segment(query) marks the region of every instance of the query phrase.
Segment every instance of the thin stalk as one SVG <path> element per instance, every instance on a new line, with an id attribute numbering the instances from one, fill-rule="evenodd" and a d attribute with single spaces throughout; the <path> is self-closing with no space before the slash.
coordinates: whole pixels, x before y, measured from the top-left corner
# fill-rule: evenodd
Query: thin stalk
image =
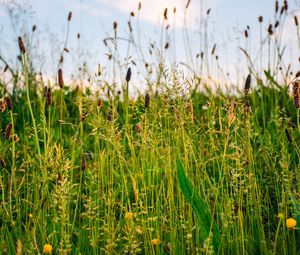
<path id="1" fill-rule="evenodd" d="M 40 166 L 41 167 L 42 167 L 41 154 L 40 148 L 38 135 L 35 118 L 33 112 L 31 105 L 31 101 L 29 91 L 29 85 L 28 68 L 26 62 L 26 55 L 23 55 L 22 59 L 25 77 L 26 88 L 26 92 L 28 104 L 29 109 L 33 125 L 34 130 L 36 147 L 38 151 L 38 158 Z"/>

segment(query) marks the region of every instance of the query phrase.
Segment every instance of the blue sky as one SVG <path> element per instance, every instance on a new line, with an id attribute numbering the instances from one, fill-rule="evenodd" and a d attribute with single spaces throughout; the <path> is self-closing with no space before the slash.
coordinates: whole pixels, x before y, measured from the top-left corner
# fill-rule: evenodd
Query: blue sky
<path id="1" fill-rule="evenodd" d="M 236 73 L 236 66 L 246 65 L 242 55 L 238 53 L 237 46 L 247 46 L 242 33 L 246 26 L 250 25 L 251 42 L 248 42 L 248 49 L 255 57 L 259 47 L 259 27 L 257 19 L 260 14 L 264 17 L 263 29 L 264 35 L 269 22 L 274 23 L 274 0 L 191 0 L 186 15 L 187 19 L 185 27 L 183 23 L 186 0 L 141 0 L 142 7 L 138 15 L 138 0 L 20 0 L 0 0 L 0 53 L 13 64 L 15 61 L 17 36 L 25 33 L 31 38 L 35 63 L 39 70 L 55 76 L 59 54 L 63 47 L 66 31 L 66 18 L 70 10 L 74 14 L 70 26 L 70 33 L 68 46 L 70 53 L 66 54 L 65 67 L 67 74 L 74 74 L 81 62 L 87 62 L 89 70 L 96 71 L 99 63 L 106 68 L 107 75 L 111 74 L 113 67 L 107 61 L 108 50 L 102 42 L 103 38 L 113 36 L 112 23 L 118 21 L 118 35 L 123 38 L 129 38 L 128 27 L 127 23 L 130 18 L 134 31 L 140 30 L 134 34 L 144 52 L 148 51 L 150 42 L 155 42 L 158 48 L 162 49 L 166 42 L 170 42 L 170 47 L 167 53 L 157 52 L 152 57 L 157 59 L 161 54 L 172 63 L 174 61 L 186 63 L 196 69 L 195 55 L 204 49 L 204 22 L 208 20 L 208 43 L 207 48 L 210 52 L 214 44 L 217 43 L 216 52 L 220 57 L 224 72 Z M 299 3 L 294 0 L 289 2 L 289 15 L 285 21 L 286 33 L 283 37 L 283 42 L 287 44 L 286 57 L 290 58 L 296 54 L 298 60 L 298 51 L 292 45 L 297 45 L 296 33 L 293 33 L 293 16 L 299 14 Z M 137 64 L 140 57 L 137 49 L 131 46 L 127 55 L 128 44 L 124 41 L 119 41 L 118 46 L 120 62 L 131 55 Z M 21 9 L 14 8 L 15 14 L 22 13 L 13 26 L 6 8 L 20 5 Z M 168 10 L 168 22 L 170 29 L 162 34 L 162 26 L 167 24 L 163 22 L 163 13 L 166 6 Z M 35 23 L 38 27 L 34 37 L 30 37 L 30 29 Z M 126 70 L 129 60 L 119 64 Z M 177 9 L 175 19 L 172 12 L 175 5 Z M 210 7 L 211 11 L 208 19 L 205 14 Z M 135 12 L 135 17 L 128 17 L 131 11 Z M 188 50 L 186 46 L 186 35 L 190 45 Z M 81 40 L 77 41 L 77 33 L 81 33 Z M 145 53 L 145 57 L 151 62 L 150 56 Z M 142 68 L 132 67 L 139 71 L 143 73 Z M 214 76 L 218 73 L 216 63 Z M 112 50 L 115 45 L 109 44 Z M 295 60 L 295 68 L 299 67 Z M 19 3 L 14 6 L 13 2 Z M 283 1 L 279 1 L 281 6 Z M 192 52 L 191 57 L 188 52 Z"/>

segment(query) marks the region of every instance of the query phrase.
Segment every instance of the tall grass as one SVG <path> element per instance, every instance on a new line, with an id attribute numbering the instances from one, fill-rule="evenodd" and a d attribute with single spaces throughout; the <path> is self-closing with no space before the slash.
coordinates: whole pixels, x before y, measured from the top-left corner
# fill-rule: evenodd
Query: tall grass
<path id="1" fill-rule="evenodd" d="M 175 67 L 168 73 L 163 64 L 159 62 L 157 83 L 153 84 L 148 80 L 149 88 L 145 93 L 139 93 L 133 100 L 129 95 L 133 72 L 128 67 L 122 92 L 117 92 L 114 84 L 105 83 L 95 94 L 87 88 L 69 86 L 64 82 L 62 74 L 63 59 L 58 66 L 58 82 L 44 84 L 44 76 L 27 67 L 30 56 L 21 43 L 22 68 L 20 72 L 10 67 L 6 70 L 12 74 L 12 95 L 8 96 L 4 80 L 0 80 L 1 110 L 0 127 L 3 135 L 0 139 L 0 251 L 4 254 L 38 254 L 47 253 L 51 246 L 53 254 L 298 254 L 300 249 L 299 232 L 300 213 L 299 122 L 299 91 L 298 80 L 294 81 L 293 97 L 289 91 L 289 84 L 280 84 L 276 77 L 280 67 L 275 62 L 279 53 L 275 51 L 274 66 L 270 61 L 264 73 L 261 58 L 257 71 L 246 48 L 242 50 L 249 64 L 250 75 L 246 78 L 244 91 L 231 96 L 219 90 L 214 94 L 195 72 L 185 89 L 181 83 L 184 77 Z M 289 218 L 297 219 L 296 227 L 291 227 L 285 222 Z M 270 57 L 273 40 L 269 30 L 268 39 Z M 206 69 L 210 70 L 207 52 L 204 52 L 206 61 Z M 164 10 L 164 23 L 168 18 L 168 11 Z M 282 16 L 288 8 L 284 1 Z M 274 39 L 274 45 L 280 45 L 280 39 Z M 117 39 L 117 22 L 113 29 Z M 72 15 L 68 15 L 68 29 Z M 215 45 L 211 55 L 215 55 Z M 205 88 L 200 93 L 199 86 Z"/>

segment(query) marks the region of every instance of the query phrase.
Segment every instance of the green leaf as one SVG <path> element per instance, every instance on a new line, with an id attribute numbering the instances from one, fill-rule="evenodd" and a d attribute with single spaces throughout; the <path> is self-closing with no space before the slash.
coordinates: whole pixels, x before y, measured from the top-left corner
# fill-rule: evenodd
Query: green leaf
<path id="1" fill-rule="evenodd" d="M 210 236 L 211 236 L 210 232 L 212 231 L 213 235 L 212 236 L 213 240 L 212 241 L 215 251 L 217 251 L 221 241 L 221 236 L 220 231 L 209 210 L 205 202 L 201 197 L 199 193 L 185 174 L 185 170 L 180 160 L 177 160 L 177 169 L 179 184 L 180 188 L 183 193 L 186 200 L 192 207 L 197 217 L 199 222 L 200 231 L 201 238 L 204 240 Z"/>

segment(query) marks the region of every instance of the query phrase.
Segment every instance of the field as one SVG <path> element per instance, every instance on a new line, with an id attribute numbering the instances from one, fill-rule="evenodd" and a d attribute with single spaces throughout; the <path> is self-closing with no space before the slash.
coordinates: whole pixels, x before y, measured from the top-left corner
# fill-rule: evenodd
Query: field
<path id="1" fill-rule="evenodd" d="M 0 127 L 2 135 L 0 141 L 0 254 L 7 254 L 243 254 L 300 254 L 300 183 L 299 150 L 300 128 L 299 120 L 300 98 L 300 81 L 288 82 L 296 76 L 289 74 L 279 81 L 279 64 L 274 70 L 266 69 L 258 74 L 250 65 L 244 74 L 244 87 L 231 95 L 219 89 L 214 93 L 197 73 L 182 83 L 181 73 L 172 69 L 167 71 L 163 64 L 157 66 L 160 78 L 145 91 L 131 97 L 129 92 L 134 74 L 129 67 L 121 82 L 122 88 L 119 92 L 112 84 L 102 84 L 97 91 L 65 83 L 63 70 L 59 68 L 56 81 L 48 83 L 43 76 L 35 71 L 23 40 L 19 36 L 20 58 L 20 70 L 7 65 L 4 71 L 11 74 L 10 82 L 0 79 Z M 269 39 L 278 43 L 269 32 Z M 1 58 L 2 63 L 8 64 Z"/>

